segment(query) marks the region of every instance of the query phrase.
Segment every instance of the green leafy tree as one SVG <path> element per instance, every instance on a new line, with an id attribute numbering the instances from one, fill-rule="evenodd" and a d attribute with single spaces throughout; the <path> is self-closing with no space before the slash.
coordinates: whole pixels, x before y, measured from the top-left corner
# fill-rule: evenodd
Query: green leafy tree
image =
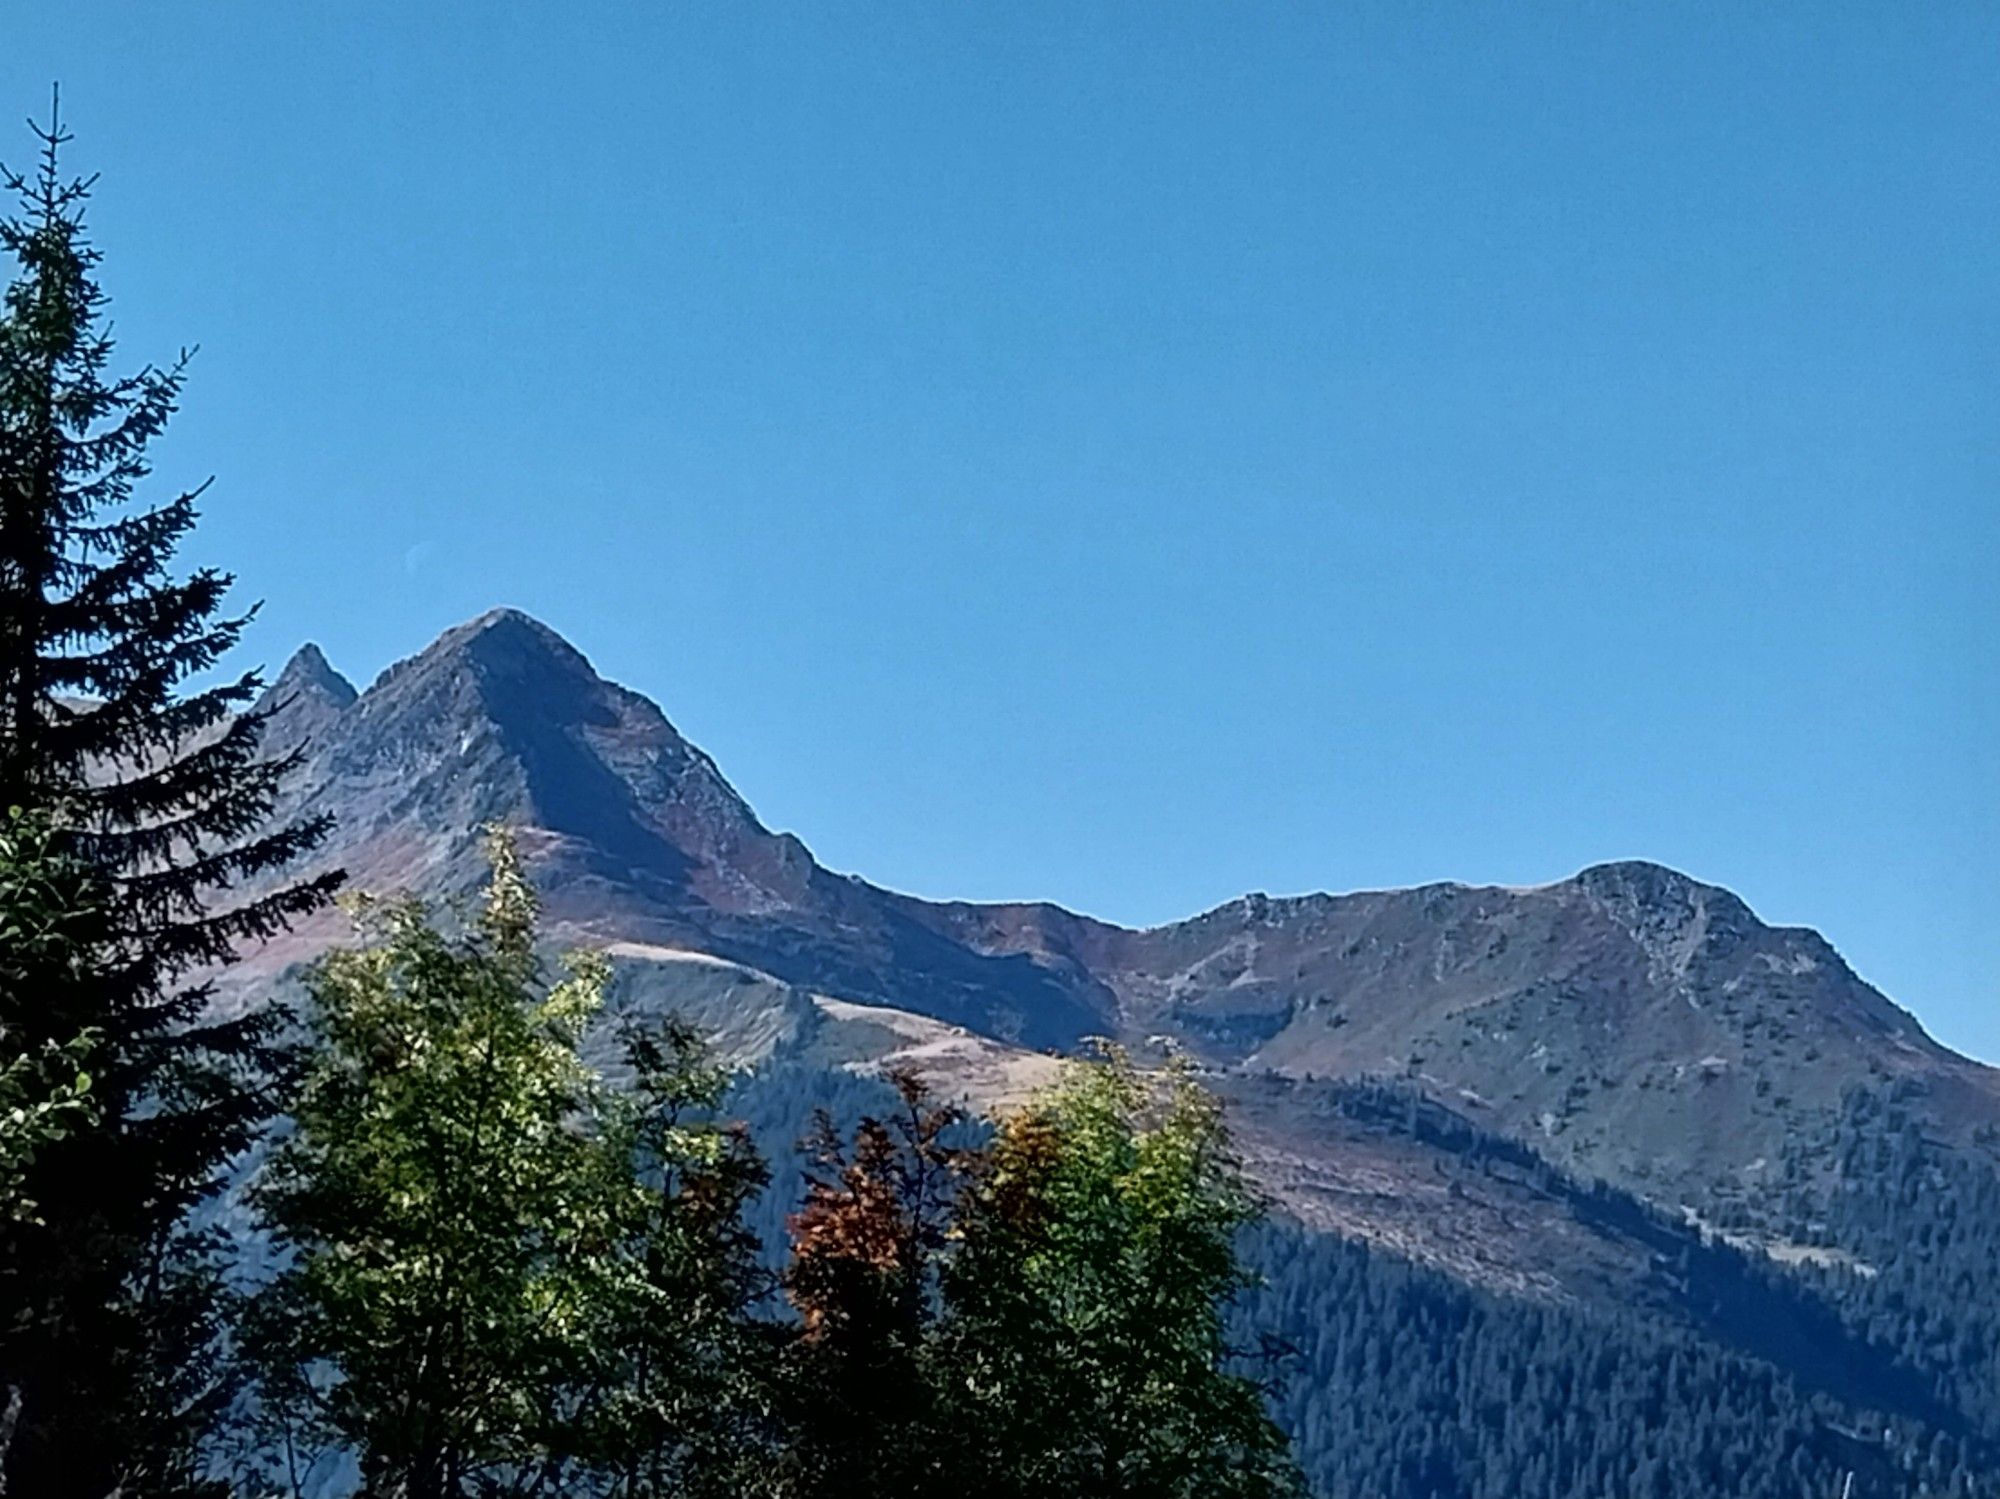
<path id="1" fill-rule="evenodd" d="M 267 1114 L 268 1015 L 215 1016 L 202 974 L 326 901 L 337 876 L 284 886 L 276 874 L 325 835 L 322 821 L 266 828 L 288 760 L 262 758 L 255 674 L 184 692 L 235 646 L 246 619 L 221 613 L 230 578 L 207 568 L 177 578 L 173 555 L 196 521 L 194 492 L 145 508 L 133 499 L 148 470 L 147 450 L 177 406 L 186 362 L 114 375 L 96 252 L 83 228 L 90 182 L 64 178 L 57 163 L 65 135 L 52 119 L 37 172 L 3 178 L 21 206 L 0 225 L 0 248 L 16 265 L 0 306 L 0 804 L 54 819 L 62 851 L 83 861 L 102 896 L 102 940 L 60 1004 L 11 984 L 0 996 L 0 1069 L 18 1073 L 89 1033 L 94 1115 L 36 1151 L 19 1189 L 36 1203 L 34 1231 L 9 1232 L 3 1273 L 43 1314 L 0 1325 L 0 1383 L 25 1392 L 6 1477 L 13 1493 L 98 1499 L 115 1489 L 158 1497 L 201 1488 L 199 1446 L 230 1393 L 218 1382 L 216 1241 L 186 1225 Z"/>
<path id="2" fill-rule="evenodd" d="M 1099 1061 L 1072 1063 L 1057 1086 L 1001 1122 L 956 1222 L 957 1250 L 945 1264 L 940 1383 L 972 1470 L 960 1480 L 967 1491 L 991 1495 L 1145 1496 L 1149 1499 L 1273 1496 L 1302 1492 L 1285 1437 L 1268 1416 L 1261 1386 L 1231 1368 L 1222 1315 L 1229 1301 L 1250 1283 L 1234 1254 L 1237 1233 L 1260 1213 L 1231 1153 L 1218 1105 L 1179 1064 L 1147 1074 L 1114 1050 Z"/>
<path id="3" fill-rule="evenodd" d="M 536 951 L 537 905 L 509 838 L 491 835 L 492 879 L 469 930 L 448 932 L 413 900 L 361 906 L 368 946 L 329 955 L 317 969 L 305 1021 L 309 1058 L 290 1133 L 276 1148 L 255 1197 L 288 1263 L 247 1322 L 266 1415 L 294 1482 L 325 1452 L 352 1454 L 368 1494 L 426 1499 L 452 1495 L 742 1495 L 760 1440 L 757 1336 L 746 1311 L 763 1282 L 740 1211 L 765 1178 L 745 1140 L 708 1120 L 724 1084 L 691 1031 L 675 1026 L 626 1036 L 630 1087 L 614 1092 L 582 1056 L 585 1038 L 602 1005 L 607 966 L 597 955 L 574 956 L 563 981 L 545 983 Z"/>
<path id="4" fill-rule="evenodd" d="M 580 1466 L 597 1474 L 601 1491 L 615 1499 L 739 1499 L 769 1490 L 776 1464 L 775 1371 L 783 1330 L 751 1315 L 771 1284 L 745 1214 L 770 1178 L 745 1129 L 715 1122 L 730 1082 L 694 1029 L 670 1017 L 650 1027 L 626 1026 L 622 1046 L 630 1084 L 604 1100 L 604 1155 L 614 1251 L 599 1259 L 603 1290 L 590 1344 L 595 1364 L 574 1421 Z"/>
<path id="5" fill-rule="evenodd" d="M 306 1021 L 311 1057 L 288 1135 L 275 1150 L 257 1194 L 262 1213 L 294 1260 L 269 1289 L 251 1325 L 252 1344 L 267 1372 L 265 1398 L 294 1454 L 304 1444 L 338 1445 L 358 1455 L 368 1493 L 421 1499 L 530 1486 L 547 1464 L 559 1399 L 587 1374 L 595 1258 L 609 1249 L 600 1146 L 579 1123 L 594 1114 L 595 1079 L 578 1054 L 586 1026 L 601 1005 L 605 969 L 594 957 L 578 959 L 567 980 L 545 987 L 534 948 L 536 904 L 510 841 L 495 834 L 489 845 L 494 870 L 482 912 L 462 937 L 440 930 L 419 902 L 356 903 L 370 945 L 329 954 L 313 977 Z"/>
<path id="6" fill-rule="evenodd" d="M 90 1079 L 86 1067 L 92 1035 L 80 1029 L 65 1042 L 45 1041 L 37 1048 L 16 1044 L 5 1015 L 30 1002 L 71 1013 L 73 988 L 84 975 L 99 935 L 98 912 L 86 870 L 60 851 L 48 822 L 13 807 L 0 823 L 0 994 L 15 998 L 0 1008 L 0 1310 L 0 1337 L 23 1334 L 51 1313 L 44 1289 L 21 1283 L 17 1239 L 40 1228 L 39 1214 L 29 1191 L 36 1157 L 74 1130 L 91 1123 Z M 25 1397 L 19 1385 L 0 1386 L 0 1488 L 3 1484 Z"/>
<path id="7" fill-rule="evenodd" d="M 82 1034 L 68 1046 L 45 1046 L 40 1053 L 14 1056 L 0 1067 L 0 1222 L 35 1222 L 35 1202 L 27 1194 L 27 1182 L 36 1154 L 90 1119 L 88 1057 L 89 1037 Z"/>

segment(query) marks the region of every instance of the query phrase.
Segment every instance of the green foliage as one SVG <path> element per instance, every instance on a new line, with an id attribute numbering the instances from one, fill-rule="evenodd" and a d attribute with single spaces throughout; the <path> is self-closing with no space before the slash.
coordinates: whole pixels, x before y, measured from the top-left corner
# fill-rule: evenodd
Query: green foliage
<path id="1" fill-rule="evenodd" d="M 94 1034 L 82 1027 L 68 1037 L 17 1043 L 8 1016 L 36 1004 L 68 1010 L 61 993 L 83 980 L 96 941 L 99 909 L 90 891 L 88 871 L 62 852 L 47 821 L 11 807 L 0 825 L 0 994 L 8 997 L 0 1003 L 0 1229 L 36 1223 L 36 1207 L 28 1192 L 33 1164 L 40 1151 L 93 1122 L 94 1104 L 87 1066 Z M 33 1304 L 27 1288 L 7 1284 L 13 1257 L 0 1257 L 0 1304 L 15 1305 L 17 1317 Z"/>
<path id="2" fill-rule="evenodd" d="M 48 1043 L 37 1052 L 11 1057 L 0 1065 L 0 1221 L 35 1220 L 35 1203 L 27 1192 L 28 1173 L 38 1153 L 91 1119 L 90 1080 L 87 1068 L 89 1036 L 79 1035 L 66 1047 Z"/>
<path id="3" fill-rule="evenodd" d="M 1230 1367 L 1222 1308 L 1251 1283 L 1235 1259 L 1235 1236 L 1260 1213 L 1231 1155 L 1217 1102 L 1178 1064 L 1149 1075 L 1112 1050 L 1099 1061 L 1071 1064 L 1052 1091 L 1002 1121 L 955 1227 L 960 1246 L 946 1266 L 943 1350 L 953 1427 L 969 1435 L 973 1490 L 998 1495 L 1274 1496 L 1301 1491 L 1284 1436 L 1266 1412 L 1263 1389 Z"/>
<path id="4" fill-rule="evenodd" d="M 593 1105 L 593 1080 L 577 1055 L 585 1024 L 600 1003 L 602 967 L 585 960 L 565 982 L 537 993 L 532 897 L 508 844 L 495 840 L 493 882 L 474 932 L 457 941 L 438 930 L 415 901 L 359 908 L 372 945 L 329 955 L 314 978 L 307 1024 L 314 1051 L 289 1134 L 274 1152 L 258 1195 L 267 1218 L 297 1259 L 266 1296 L 256 1330 L 272 1410 L 303 1423 L 289 1436 L 334 1438 L 360 1452 L 371 1489 L 418 1494 L 456 1493 L 490 1472 L 534 1467 L 553 1419 L 548 1392 L 570 1387 L 585 1367 L 592 1261 L 606 1241 L 595 1142 L 574 1125 Z"/>
<path id="5" fill-rule="evenodd" d="M 739 1499 L 769 1482 L 777 1439 L 770 1374 L 783 1333 L 749 1315 L 771 1286 L 745 1213 L 770 1180 L 746 1129 L 713 1122 L 730 1082 L 727 1072 L 710 1061 L 702 1038 L 670 1017 L 650 1029 L 627 1027 L 622 1038 L 629 1085 L 600 1102 L 611 1249 L 597 1260 L 600 1282 L 592 1347 L 591 1397 L 581 1402 L 575 1427 L 581 1469 L 597 1474 L 602 1492 L 616 1499 Z"/>
<path id="6" fill-rule="evenodd" d="M 16 1212 L 0 1243 L 0 1275 L 13 1297 L 0 1324 L 0 1383 L 22 1397 L 5 1475 L 13 1493 L 98 1499 L 115 1489 L 161 1496 L 206 1492 L 201 1447 L 231 1395 L 223 1378 L 219 1240 L 188 1228 L 267 1114 L 268 1011 L 217 1017 L 199 974 L 325 902 L 336 875 L 286 887 L 275 875 L 324 836 L 324 822 L 266 826 L 290 760 L 263 758 L 255 674 L 184 692 L 238 642 L 245 620 L 220 614 L 230 579 L 209 569 L 175 577 L 174 554 L 195 523 L 194 491 L 147 509 L 134 503 L 150 450 L 181 398 L 183 364 L 115 376 L 97 255 L 83 228 L 90 182 L 61 176 L 59 124 L 50 123 L 36 173 L 0 175 L 21 206 L 0 225 L 0 248 L 16 266 L 0 304 L 0 807 L 23 807 L 88 874 L 93 931 L 60 981 L 10 981 L 0 996 L 0 1070 L 36 1136 L 32 1157 L 16 1156 L 15 1200 L 33 1200 L 32 1223 Z M 91 1110 L 39 1107 L 76 1091 L 76 1047 L 88 1044 Z"/>
<path id="7" fill-rule="evenodd" d="M 1247 1283 L 1234 1258 L 1235 1234 L 1259 1211 L 1229 1153 L 1218 1106 L 1181 1067 L 1144 1074 L 1115 1052 L 1098 1061 L 1070 1063 L 1061 1082 L 975 1145 L 958 1111 L 933 1105 L 919 1080 L 896 1076 L 896 1108 L 861 1118 L 849 1145 L 823 1120 L 814 1137 L 806 1204 L 791 1222 L 793 1253 L 784 1282 L 803 1323 L 786 1386 L 792 1435 L 787 1494 L 1120 1496 L 1283 1495 L 1301 1492 L 1284 1437 L 1267 1415 L 1261 1388 L 1230 1368 L 1221 1310 Z"/>
<path id="8" fill-rule="evenodd" d="M 746 1304 L 758 1285 L 754 1246 L 737 1226 L 741 1202 L 762 1184 L 762 1168 L 742 1140 L 692 1116 L 717 1098 L 723 1082 L 685 1031 L 631 1038 L 632 1090 L 615 1096 L 579 1054 L 607 977 L 601 958 L 576 956 L 562 982 L 544 984 L 535 952 L 536 904 L 509 839 L 491 837 L 492 881 L 470 931 L 449 935 L 414 901 L 361 909 L 368 945 L 328 956 L 314 977 L 307 1023 L 311 1056 L 289 1134 L 276 1148 L 256 1197 L 292 1263 L 263 1296 L 249 1326 L 268 1418 L 293 1461 L 327 1446 L 357 1453 L 368 1492 L 432 1499 L 451 1494 L 720 1493 L 719 1474 L 744 1455 L 754 1422 L 739 1421 Z"/>
<path id="9" fill-rule="evenodd" d="M 130 1107 L 129 1051 L 103 1041 L 107 901 L 104 882 L 49 813 L 11 809 L 0 829 L 0 1193 L 0 1392 L 11 1414 L 0 1470 L 18 1492 L 91 1493 L 104 1481 L 155 1494 L 208 1493 L 196 1446 L 229 1394 L 207 1363 L 229 1305 L 196 1236 L 147 1212 L 152 1203 L 138 1191 L 120 1198 L 118 1186 L 145 1182 L 144 1134 L 125 1128 L 117 1106 Z"/>

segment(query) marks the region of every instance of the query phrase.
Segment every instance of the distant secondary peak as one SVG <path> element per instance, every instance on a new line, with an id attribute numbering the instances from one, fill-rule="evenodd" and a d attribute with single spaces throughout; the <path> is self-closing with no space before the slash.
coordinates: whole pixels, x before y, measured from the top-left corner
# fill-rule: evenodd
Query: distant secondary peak
<path id="1" fill-rule="evenodd" d="M 1660 888 L 1684 888 L 1696 883 L 1692 878 L 1668 866 L 1644 859 L 1622 859 L 1602 862 L 1585 867 L 1574 877 L 1577 884 L 1588 886 L 1625 886 L 1639 885 Z"/>
<path id="2" fill-rule="evenodd" d="M 281 698 L 307 694 L 327 700 L 339 708 L 345 708 L 356 700 L 358 693 L 354 685 L 332 666 L 316 643 L 308 642 L 291 657 L 273 684 L 272 694 Z"/>
<path id="3" fill-rule="evenodd" d="M 1630 932 L 1649 941 L 1699 928 L 1708 940 L 1741 935 L 1761 925 L 1749 907 L 1733 893 L 1654 862 L 1627 860 L 1588 867 L 1575 877 L 1574 884 Z"/>
<path id="4" fill-rule="evenodd" d="M 1671 867 L 1645 860 L 1632 859 L 1606 862 L 1585 868 L 1574 877 L 1575 884 L 1593 895 L 1648 904 L 1682 903 L 1699 898 L 1732 901 L 1736 898 L 1722 888 L 1709 885 Z"/>

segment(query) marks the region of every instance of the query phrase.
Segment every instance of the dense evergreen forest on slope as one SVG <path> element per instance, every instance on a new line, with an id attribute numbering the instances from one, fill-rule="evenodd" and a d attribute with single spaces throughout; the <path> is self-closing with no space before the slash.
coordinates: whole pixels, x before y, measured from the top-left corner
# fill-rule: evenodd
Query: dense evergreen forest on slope
<path id="1" fill-rule="evenodd" d="M 1856 1093 L 1827 1139 L 1801 1139 L 1798 1151 L 1837 1164 L 1830 1198 L 1799 1184 L 1823 1175 L 1795 1168 L 1769 1212 L 1799 1239 L 1843 1254 L 1788 1267 L 1689 1227 L 1614 1189 L 1573 1179 L 1518 1142 L 1486 1134 L 1452 1112 L 1397 1086 L 1347 1085 L 1321 1090 L 1321 1106 L 1392 1126 L 1458 1155 L 1521 1173 L 1656 1249 L 1654 1285 L 1629 1307 L 1541 1305 L 1498 1298 L 1358 1245 L 1276 1224 L 1252 1231 L 1245 1250 L 1266 1281 L 1236 1309 L 1238 1341 L 1275 1331 L 1294 1346 L 1299 1360 L 1275 1403 L 1322 1492 L 1359 1496 L 1430 1495 L 1793 1495 L 1834 1494 L 1852 1471 L 1857 1494 L 1986 1494 L 2000 1483 L 2000 1382 L 1996 1382 L 1995 1270 L 2000 1270 L 2000 1182 L 1988 1162 L 1925 1139 L 1906 1112 L 1874 1094 Z"/>
<path id="2" fill-rule="evenodd" d="M 1800 1140 L 1797 1155 L 1838 1165 L 1830 1188 L 1795 1191 L 1785 1202 L 1791 1235 L 1837 1247 L 1866 1266 L 1865 1274 L 1823 1269 L 1810 1277 L 1849 1322 L 1926 1382 L 1934 1399 L 1988 1439 L 2000 1440 L 2000 1159 L 1990 1132 L 1962 1150 L 1929 1138 L 1893 1092 L 1857 1091 L 1849 1095 L 1842 1116 L 1824 1138 Z"/>
<path id="3" fill-rule="evenodd" d="M 1233 1307 L 1231 1341 L 1245 1352 L 1285 1347 L 1271 1380 L 1274 1411 L 1294 1439 L 1314 1492 L 1343 1499 L 1598 1499 L 1609 1493 L 1655 1499 L 1806 1499 L 1837 1494 L 1851 1472 L 1856 1496 L 1988 1495 L 2000 1484 L 1994 1287 L 2000 1283 L 2000 1181 L 1978 1163 L 1924 1142 L 1901 1113 L 1872 1095 L 1856 1095 L 1835 1139 L 1807 1144 L 1839 1149 L 1846 1187 L 1814 1217 L 1803 1198 L 1789 1210 L 1824 1243 L 1843 1245 L 1877 1272 L 1780 1265 L 1700 1233 L 1602 1184 L 1578 1182 L 1518 1142 L 1482 1132 L 1451 1112 L 1396 1086 L 1348 1085 L 1317 1091 L 1321 1104 L 1402 1128 L 1436 1146 L 1532 1175 L 1545 1192 L 1574 1194 L 1622 1232 L 1649 1235 L 1657 1247 L 1657 1296 L 1633 1308 L 1535 1303 L 1492 1295 L 1371 1248 L 1277 1220 L 1245 1233 L 1244 1260 L 1263 1280 Z M 752 1219 L 767 1244 L 781 1243 L 791 1197 L 784 1161 L 817 1107 L 846 1119 L 883 1106 L 887 1087 L 877 1078 L 808 1068 L 778 1068 L 750 1076 L 729 1099 L 778 1168 Z"/>
<path id="4" fill-rule="evenodd" d="M 1235 1311 L 1238 1342 L 1276 1329 L 1298 1353 L 1273 1402 L 1318 1493 L 1366 1499 L 1422 1495 L 1446 1499 L 1598 1499 L 1607 1493 L 1673 1499 L 1727 1494 L 1745 1499 L 1790 1499 L 1839 1493 L 1846 1472 L 1856 1471 L 1858 1494 L 1989 1493 L 1993 1468 L 1982 1466 L 1983 1487 L 1965 1466 L 1964 1443 L 1912 1421 L 1892 1422 L 1886 1440 L 1873 1438 L 1882 1424 L 1801 1385 L 1798 1372 L 1740 1353 L 1651 1317 L 1506 1301 L 1343 1240 L 1273 1225 L 1249 1236 L 1245 1256 L 1267 1279 Z"/>

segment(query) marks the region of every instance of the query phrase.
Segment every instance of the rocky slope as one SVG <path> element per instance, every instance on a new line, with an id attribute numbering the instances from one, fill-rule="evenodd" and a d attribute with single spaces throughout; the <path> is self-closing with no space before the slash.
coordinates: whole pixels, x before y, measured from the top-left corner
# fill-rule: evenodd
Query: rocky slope
<path id="1" fill-rule="evenodd" d="M 333 811 L 339 830 L 325 854 L 363 888 L 461 895 L 481 879 L 476 830 L 491 820 L 517 825 L 554 919 L 570 938 L 620 945 L 622 985 L 661 1004 L 688 999 L 687 953 L 724 962 L 704 972 L 754 975 L 732 1002 L 728 983 L 699 1001 L 710 1021 L 755 1049 L 862 1022 L 825 1004 L 900 1009 L 979 1043 L 934 1047 L 934 1057 L 979 1053 L 981 1067 L 1025 1078 L 991 1048 L 1065 1049 L 1090 1036 L 1173 1037 L 1225 1080 L 1391 1077 L 1583 1174 L 1610 1179 L 1674 1209 L 1752 1201 L 1784 1150 L 1855 1086 L 1893 1087 L 1945 1139 L 2000 1123 L 2000 1075 L 1940 1047 L 1909 1014 L 1861 981 L 1817 933 L 1766 926 L 1733 894 L 1652 864 L 1618 862 L 1532 889 L 1456 885 L 1279 899 L 1253 894 L 1181 923 L 1134 932 L 1043 904 L 981 905 L 921 900 L 823 869 L 797 837 L 768 830 L 712 763 L 645 698 L 600 678 L 581 654 L 541 623 L 502 609 L 456 628 L 358 693 L 308 646 L 273 685 L 272 747 L 307 750 L 286 811 Z M 1261 1152 L 1303 1182 L 1354 1160 L 1354 1134 L 1265 1107 L 1255 1121 Z M 238 976 L 238 994 L 339 935 L 332 919 L 274 946 Z M 908 1022 L 875 1027 L 880 1051 L 913 1044 Z"/>

